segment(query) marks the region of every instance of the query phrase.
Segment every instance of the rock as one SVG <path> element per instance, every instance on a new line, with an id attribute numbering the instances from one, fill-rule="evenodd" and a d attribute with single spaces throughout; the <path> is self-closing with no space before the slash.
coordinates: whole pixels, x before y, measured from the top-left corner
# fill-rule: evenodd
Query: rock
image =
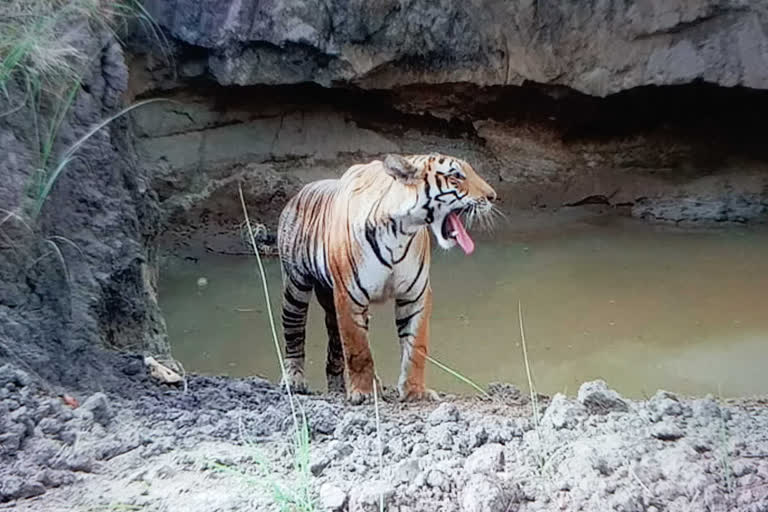
<path id="1" fill-rule="evenodd" d="M 418 459 L 410 458 L 400 462 L 395 466 L 394 473 L 394 477 L 397 482 L 405 483 L 414 481 L 420 470 L 419 462 Z"/>
<path id="2" fill-rule="evenodd" d="M 428 453 L 429 449 L 427 445 L 423 443 L 415 443 L 411 450 L 411 455 L 414 457 L 419 458 L 424 456 Z"/>
<path id="3" fill-rule="evenodd" d="M 322 473 L 324 469 L 330 465 L 331 460 L 326 454 L 313 455 L 311 458 L 309 467 L 310 471 L 314 476 L 318 476 Z"/>
<path id="4" fill-rule="evenodd" d="M 651 413 L 651 421 L 659 421 L 666 416 L 679 416 L 683 414 L 683 408 L 676 395 L 660 389 L 648 402 L 648 406 Z"/>
<path id="5" fill-rule="evenodd" d="M 364 414 L 356 412 L 347 412 L 337 424 L 334 430 L 334 436 L 336 439 L 345 440 L 354 435 L 366 432 L 370 427 L 370 421 Z"/>
<path id="6" fill-rule="evenodd" d="M 367 3 L 334 1 L 327 5 L 309 0 L 285 9 L 280 2 L 261 5 L 258 10 L 242 8 L 236 0 L 226 0 L 213 4 L 188 0 L 149 0 L 146 9 L 172 38 L 206 52 L 193 52 L 188 60 L 178 62 L 181 70 L 195 63 L 195 74 L 203 74 L 199 64 L 204 61 L 207 72 L 222 85 L 285 84 L 313 82 L 328 86 L 334 83 L 353 83 L 365 88 L 389 89 L 414 84 L 470 82 L 490 86 L 531 82 L 559 84 L 587 94 L 603 96 L 638 86 L 675 85 L 699 80 L 720 85 L 768 88 L 768 76 L 763 49 L 768 46 L 768 37 L 762 28 L 765 19 L 761 2 L 669 0 L 663 4 L 635 3 L 615 12 L 612 4 L 575 2 L 540 5 L 536 3 L 481 0 L 476 3 L 450 2 L 440 4 L 440 9 L 430 9 L 430 2 L 417 1 L 404 8 L 399 2 L 377 2 L 374 8 Z M 414 62 L 408 58 L 413 55 L 424 56 Z"/>
<path id="7" fill-rule="evenodd" d="M 433 469 L 427 472 L 425 481 L 428 486 L 432 488 L 437 488 L 446 492 L 450 490 L 450 480 L 445 473 L 439 470 Z"/>
<path id="8" fill-rule="evenodd" d="M 11 500 L 28 498 L 41 495 L 45 492 L 45 487 L 39 481 L 30 479 L 23 479 L 18 477 L 10 476 L 0 483 L 0 502 Z"/>
<path id="9" fill-rule="evenodd" d="M 164 365 L 151 356 L 147 356 L 143 359 L 145 364 L 149 370 L 150 376 L 162 383 L 169 384 L 179 384 L 183 381 L 183 377 L 173 370 Z"/>
<path id="10" fill-rule="evenodd" d="M 341 459 L 353 453 L 354 449 L 352 445 L 335 439 L 329 442 L 327 447 L 327 451 L 328 455 L 334 459 Z"/>
<path id="11" fill-rule="evenodd" d="M 451 423 L 443 423 L 428 429 L 426 437 L 429 444 L 436 448 L 448 450 L 452 449 L 454 444 L 454 433 L 455 429 Z"/>
<path id="12" fill-rule="evenodd" d="M 651 436 L 657 439 L 665 441 L 674 441 L 681 438 L 685 435 L 681 428 L 670 421 L 666 420 L 652 426 L 650 430 Z"/>
<path id="13" fill-rule="evenodd" d="M 546 409 L 542 417 L 542 426 L 553 428 L 557 430 L 564 429 L 571 429 L 577 426 L 587 415 L 587 409 L 580 403 L 572 400 L 558 392 L 552 399 Z"/>
<path id="14" fill-rule="evenodd" d="M 350 512 L 380 512 L 380 500 L 383 500 L 384 509 L 385 511 L 392 502 L 395 494 L 395 490 L 390 483 L 377 480 L 371 482 L 360 484 L 352 493 L 350 497 Z"/>
<path id="15" fill-rule="evenodd" d="M 505 512 L 509 510 L 510 501 L 510 497 L 503 489 L 500 481 L 496 478 L 488 475 L 474 474 L 469 479 L 463 488 L 460 494 L 460 500 L 461 510 L 465 512 Z"/>
<path id="16" fill-rule="evenodd" d="M 335 407 L 328 403 L 323 401 L 318 401 L 309 409 L 308 416 L 309 425 L 313 433 L 317 433 L 326 435 L 333 433 L 339 421 L 339 412 Z"/>
<path id="17" fill-rule="evenodd" d="M 494 443 L 484 445 L 473 452 L 466 460 L 464 464 L 464 471 L 469 474 L 480 473 L 493 473 L 503 471 L 505 462 L 504 447 L 499 444 Z"/>
<path id="18" fill-rule="evenodd" d="M 714 419 L 723 419 L 727 420 L 730 418 L 730 414 L 728 410 L 720 407 L 720 406 L 713 398 L 705 398 L 701 399 L 696 399 L 692 400 L 691 405 L 692 415 L 698 419 L 707 422 Z"/>
<path id="19" fill-rule="evenodd" d="M 446 402 L 441 404 L 429 414 L 427 421 L 430 425 L 438 425 L 447 422 L 457 422 L 459 419 L 459 412 L 456 406 L 451 403 Z"/>
<path id="20" fill-rule="evenodd" d="M 391 454 L 394 460 L 399 460 L 407 455 L 407 451 L 405 447 L 405 443 L 402 436 L 397 436 L 389 440 L 384 447 L 384 453 L 387 454 L 387 453 Z"/>
<path id="21" fill-rule="evenodd" d="M 93 416 L 94 421 L 106 427 L 115 415 L 112 409 L 109 401 L 105 394 L 101 392 L 97 392 L 91 396 L 80 406 L 79 410 L 90 412 Z"/>
<path id="22" fill-rule="evenodd" d="M 470 448 L 475 448 L 481 446 L 488 441 L 489 435 L 484 425 L 474 425 L 470 430 L 468 437 L 468 444 Z"/>
<path id="23" fill-rule="evenodd" d="M 319 505 L 321 510 L 329 512 L 334 512 L 342 510 L 347 501 L 347 494 L 340 488 L 329 483 L 324 483 L 319 490 Z"/>
<path id="24" fill-rule="evenodd" d="M 628 404 L 615 390 L 609 389 L 603 380 L 597 380 L 582 384 L 579 390 L 577 397 L 578 401 L 585 406 L 591 414 L 605 414 L 609 412 L 627 412 L 629 408 Z"/>
<path id="25" fill-rule="evenodd" d="M 0 388 L 9 386 L 9 384 L 18 388 L 28 386 L 33 381 L 27 373 L 9 364 L 6 364 L 0 367 Z"/>
<path id="26" fill-rule="evenodd" d="M 488 384 L 488 394 L 505 402 L 523 404 L 528 403 L 529 399 L 517 386 L 509 383 L 493 382 Z"/>

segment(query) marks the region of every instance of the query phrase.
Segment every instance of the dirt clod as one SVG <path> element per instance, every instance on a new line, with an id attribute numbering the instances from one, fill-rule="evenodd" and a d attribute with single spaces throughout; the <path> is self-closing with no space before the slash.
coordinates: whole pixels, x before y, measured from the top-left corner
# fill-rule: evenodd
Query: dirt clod
<path id="1" fill-rule="evenodd" d="M 605 382 L 600 380 L 583 383 L 578 391 L 578 401 L 582 404 L 593 414 L 605 414 L 612 411 L 623 412 L 627 412 L 629 409 L 627 402 L 615 391 L 608 388 Z"/>

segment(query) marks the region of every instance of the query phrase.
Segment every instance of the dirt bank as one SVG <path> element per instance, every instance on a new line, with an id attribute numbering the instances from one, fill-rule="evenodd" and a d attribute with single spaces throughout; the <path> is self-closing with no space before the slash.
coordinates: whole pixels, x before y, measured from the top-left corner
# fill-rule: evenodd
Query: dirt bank
<path id="1" fill-rule="evenodd" d="M 75 395 L 81 405 L 73 409 L 39 386 L 30 375 L 9 366 L 0 368 L 0 430 L 0 501 L 18 511 L 123 510 L 172 511 L 283 510 L 288 501 L 306 495 L 314 510 L 377 510 L 380 494 L 387 510 L 531 511 L 535 510 L 710 511 L 768 511 L 768 411 L 764 400 L 717 401 L 711 398 L 690 399 L 661 391 L 646 401 L 626 401 L 600 381 L 583 384 L 576 398 L 560 395 L 540 399 L 541 416 L 538 423 L 527 398 L 511 385 L 491 385 L 492 400 L 449 397 L 441 404 L 402 404 L 390 401 L 381 403 L 378 426 L 374 406 L 348 407 L 337 397 L 300 397 L 309 425 L 310 443 L 297 461 L 305 461 L 297 471 L 291 440 L 292 422 L 288 401 L 281 391 L 265 380 L 189 376 L 184 387 L 170 388 L 151 382 L 139 357 L 123 356 L 114 367 L 125 383 L 122 390 Z"/>

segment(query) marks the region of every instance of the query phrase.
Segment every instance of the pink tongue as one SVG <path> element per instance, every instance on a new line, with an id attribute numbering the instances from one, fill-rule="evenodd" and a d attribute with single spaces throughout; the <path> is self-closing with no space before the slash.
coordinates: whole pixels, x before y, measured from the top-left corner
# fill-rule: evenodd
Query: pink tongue
<path id="1" fill-rule="evenodd" d="M 452 212 L 448 216 L 451 229 L 455 232 L 456 241 L 467 255 L 471 254 L 474 250 L 475 246 L 473 241 L 468 234 L 463 224 L 459 218 L 458 215 Z"/>

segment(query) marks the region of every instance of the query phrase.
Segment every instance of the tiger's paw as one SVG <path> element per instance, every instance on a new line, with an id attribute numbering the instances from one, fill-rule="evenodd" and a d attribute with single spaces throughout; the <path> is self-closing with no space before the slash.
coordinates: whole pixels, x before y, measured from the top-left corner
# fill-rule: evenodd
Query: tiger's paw
<path id="1" fill-rule="evenodd" d="M 351 391 L 347 393 L 347 401 L 352 405 L 361 405 L 366 404 L 373 403 L 373 394 L 359 391 Z"/>
<path id="2" fill-rule="evenodd" d="M 287 374 L 283 380 L 282 378 L 281 385 L 282 389 L 286 389 L 286 385 L 290 388 L 290 392 L 296 394 L 301 394 L 303 395 L 310 394 L 309 388 L 303 375 Z"/>
<path id="3" fill-rule="evenodd" d="M 380 381 L 378 377 L 376 377 L 366 386 L 359 386 L 355 387 L 351 385 L 348 385 L 347 398 L 348 402 L 353 405 L 359 405 L 363 404 L 374 403 L 374 392 L 373 387 L 374 381 L 377 389 L 378 400 L 383 401 L 383 389 Z"/>
<path id="4" fill-rule="evenodd" d="M 334 393 L 345 394 L 346 388 L 344 374 L 342 373 L 338 375 L 327 375 L 327 386 L 329 394 L 336 394 Z"/>
<path id="5" fill-rule="evenodd" d="M 405 391 L 401 390 L 400 393 L 400 402 L 409 402 L 424 401 L 437 402 L 441 401 L 438 393 L 431 389 L 424 388 L 420 389 L 413 389 Z"/>

